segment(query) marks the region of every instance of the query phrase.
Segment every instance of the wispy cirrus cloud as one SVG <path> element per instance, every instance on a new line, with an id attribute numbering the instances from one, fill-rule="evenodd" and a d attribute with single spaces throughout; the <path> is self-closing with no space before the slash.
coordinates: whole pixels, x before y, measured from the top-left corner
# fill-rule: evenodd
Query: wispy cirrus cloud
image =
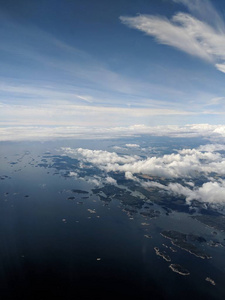
<path id="1" fill-rule="evenodd" d="M 225 25 L 222 17 L 209 0 L 171 0 L 174 2 L 180 4 L 182 4 L 187 7 L 190 12 L 195 16 L 202 20 L 206 21 L 207 23 L 211 24 L 215 27 L 220 31 L 224 31 L 225 27 Z"/>
<path id="2" fill-rule="evenodd" d="M 184 110 L 185 104 L 179 105 L 179 97 L 185 97 L 188 102 L 190 97 L 186 97 L 182 91 L 172 87 L 164 86 L 160 83 L 155 83 L 137 78 L 131 78 L 128 74 L 124 74 L 119 70 L 115 71 L 107 62 L 96 57 L 87 51 L 77 49 L 73 43 L 69 44 L 34 26 L 24 26 L 4 16 L 0 12 L 0 37 L 1 41 L 0 52 L 4 59 L 0 59 L 0 92 L 1 102 L 9 104 L 14 103 L 23 105 L 29 103 L 29 105 L 40 103 L 40 104 L 57 101 L 69 101 L 74 104 L 89 103 L 93 103 L 96 105 L 120 107 L 137 106 L 135 107 L 168 108 L 175 107 L 179 110 Z M 160 99 L 162 92 L 164 96 Z"/>
<path id="3" fill-rule="evenodd" d="M 211 4 L 207 1 L 194 0 L 190 1 L 182 0 L 173 1 L 178 2 L 187 6 L 192 13 L 197 12 L 196 16 L 186 13 L 177 13 L 170 19 L 161 16 L 145 15 L 139 15 L 134 17 L 126 16 L 121 16 L 120 19 L 122 23 L 128 26 L 139 30 L 150 36 L 155 37 L 158 43 L 168 45 L 173 47 L 188 54 L 209 62 L 213 64 L 220 71 L 225 73 L 225 35 L 224 22 Z M 210 12 L 215 16 L 213 24 L 209 18 Z"/>
<path id="4" fill-rule="evenodd" d="M 133 120 L 139 121 L 152 117 L 159 116 L 170 117 L 174 115 L 179 116 L 195 115 L 197 113 L 195 112 L 176 109 L 162 108 L 146 108 L 118 107 L 98 105 L 86 105 L 77 103 L 74 104 L 66 100 L 67 97 L 72 97 L 72 95 L 65 93 L 63 102 L 58 99 L 53 97 L 54 101 L 38 104 L 32 103 L 28 105 L 21 105 L 0 103 L 1 110 L 0 113 L 0 125 L 40 125 L 44 126 L 53 125 L 85 126 L 91 126 L 91 125 L 104 127 L 107 123 L 108 126 L 115 126 L 115 119 L 118 126 L 124 125 L 126 126 L 135 121 Z M 73 95 L 74 99 L 79 98 L 79 95 Z M 59 96 L 60 94 L 55 93 L 55 96 Z"/>
<path id="5" fill-rule="evenodd" d="M 142 79 L 137 75 L 135 79 L 127 73 L 110 67 L 106 61 L 99 59 L 85 51 L 77 49 L 74 43 L 69 43 L 62 41 L 50 34 L 34 26 L 25 26 L 0 15 L 0 36 L 1 40 L 0 51 L 3 58 L 0 63 L 0 96 L 1 100 L 0 125 L 6 126 L 11 125 L 34 125 L 85 126 L 90 125 L 94 127 L 100 125 L 105 126 L 106 122 L 110 126 L 124 126 L 141 123 L 150 124 L 172 124 L 176 123 L 181 124 L 181 118 L 184 125 L 188 120 L 183 121 L 182 117 L 178 120 L 179 116 L 191 116 L 196 117 L 192 122 L 196 122 L 197 115 L 205 115 L 203 105 L 210 99 L 222 96 L 222 92 L 215 88 L 215 91 L 201 91 L 196 87 L 187 89 L 186 83 L 184 92 L 182 85 L 169 83 L 163 84 L 162 80 L 151 81 L 148 76 Z M 206 122 L 203 117 L 199 122 Z M 217 113 L 212 106 L 213 113 Z M 164 116 L 161 120 L 159 116 Z"/>

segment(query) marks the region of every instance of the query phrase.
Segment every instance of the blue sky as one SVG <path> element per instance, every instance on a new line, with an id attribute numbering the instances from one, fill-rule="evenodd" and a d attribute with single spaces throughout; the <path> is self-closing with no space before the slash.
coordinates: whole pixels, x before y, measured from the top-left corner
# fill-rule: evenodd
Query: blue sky
<path id="1" fill-rule="evenodd" d="M 0 3 L 0 126 L 61 126 L 104 127 L 127 126 L 142 124 L 149 126 L 163 125 L 208 124 L 224 124 L 225 92 L 225 2 L 217 0 L 212 3 L 206 0 L 143 0 L 135 1 L 129 0 L 117 1 L 65 0 L 22 1 L 8 0 Z"/>

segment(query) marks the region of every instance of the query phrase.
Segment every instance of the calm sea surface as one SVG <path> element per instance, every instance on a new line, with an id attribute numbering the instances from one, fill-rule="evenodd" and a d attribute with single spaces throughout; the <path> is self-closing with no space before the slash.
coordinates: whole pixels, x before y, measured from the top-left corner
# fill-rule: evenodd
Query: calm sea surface
<path id="1" fill-rule="evenodd" d="M 219 249 L 207 248 L 207 252 L 214 257 L 210 260 L 204 260 L 196 257 L 180 249 L 175 253 L 169 252 L 172 262 L 180 264 L 190 271 L 190 276 L 182 276 L 171 271 L 167 262 L 155 254 L 154 247 L 158 247 L 162 250 L 167 250 L 162 244 L 170 246 L 170 241 L 159 235 L 162 230 L 176 230 L 191 233 L 201 234 L 205 237 L 210 236 L 212 230 L 192 219 L 187 214 L 174 212 L 168 216 L 164 213 L 157 219 L 146 220 L 140 215 L 131 220 L 123 210 L 120 201 L 114 200 L 107 205 L 91 192 L 93 185 L 88 184 L 84 181 L 62 176 L 53 169 L 38 166 L 46 150 L 58 155 L 57 146 L 53 143 L 34 144 L 30 143 L 1 143 L 1 176 L 8 176 L 0 181 L 0 293 L 1 299 L 52 299 L 56 297 L 64 299 L 112 299 L 120 297 L 127 299 L 191 299 L 225 299 L 224 256 L 224 248 Z M 71 193 L 72 188 L 88 191 L 89 195 L 83 194 Z M 218 285 L 213 286 L 204 280 L 207 276 L 212 277 Z M 150 233 L 152 240 L 143 236 Z M 159 206 L 152 207 L 164 211 Z M 76 199 L 69 200 L 72 195 Z M 143 221 L 150 225 L 142 225 Z"/>

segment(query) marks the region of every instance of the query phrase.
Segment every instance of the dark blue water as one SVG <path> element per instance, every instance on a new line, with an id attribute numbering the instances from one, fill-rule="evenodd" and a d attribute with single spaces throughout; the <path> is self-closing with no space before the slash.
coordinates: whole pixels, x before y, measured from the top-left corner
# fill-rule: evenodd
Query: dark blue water
<path id="1" fill-rule="evenodd" d="M 89 194 L 88 199 L 83 199 L 84 194 L 73 194 L 75 200 L 67 200 L 71 195 L 70 189 L 82 189 L 90 192 L 93 187 L 82 180 L 76 180 L 72 178 L 66 178 L 58 174 L 53 175 L 55 170 L 37 166 L 41 159 L 44 152 L 51 148 L 52 154 L 57 153 L 55 144 L 12 144 L 1 144 L 1 176 L 5 175 L 10 177 L 0 181 L 0 293 L 1 299 L 52 299 L 56 297 L 64 299 L 113 299 L 121 296 L 127 299 L 189 299 L 193 297 L 197 299 L 224 299 L 225 294 L 224 283 L 224 263 L 222 259 L 224 254 L 224 249 L 212 249 L 210 253 L 216 252 L 212 260 L 203 260 L 179 249 L 177 253 L 169 253 L 173 263 L 179 263 L 187 267 L 191 274 L 190 276 L 182 276 L 171 271 L 167 262 L 155 254 L 154 247 L 159 247 L 164 251 L 162 243 L 170 245 L 169 241 L 164 239 L 160 234 L 163 229 L 196 230 L 206 235 L 211 233 L 210 229 L 180 213 L 174 213 L 170 216 L 162 215 L 159 219 L 147 221 L 151 224 L 147 226 L 140 225 L 147 220 L 139 216 L 132 220 L 123 212 L 119 201 L 114 200 L 107 205 L 99 200 L 97 196 Z M 218 284 L 214 287 L 204 280 L 207 276 L 212 277 Z M 143 236 L 147 233 L 151 234 L 153 238 L 148 240 Z M 90 213 L 88 209 L 95 210 L 97 213 Z M 80 200 L 84 204 L 77 204 Z"/>

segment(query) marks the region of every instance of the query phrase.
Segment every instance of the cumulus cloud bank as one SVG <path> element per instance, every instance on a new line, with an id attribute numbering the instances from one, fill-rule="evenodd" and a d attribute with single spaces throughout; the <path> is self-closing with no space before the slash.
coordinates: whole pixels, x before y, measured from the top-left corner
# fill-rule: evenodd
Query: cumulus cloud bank
<path id="1" fill-rule="evenodd" d="M 166 191 L 178 196 L 184 196 L 186 199 L 187 204 L 191 205 L 193 200 L 196 200 L 210 205 L 211 207 L 216 208 L 219 206 L 223 206 L 225 203 L 225 180 L 220 180 L 218 181 L 212 181 L 204 183 L 201 187 L 195 187 L 192 189 L 188 187 L 182 185 L 178 183 L 171 183 L 167 186 L 154 181 L 150 182 L 146 182 L 142 183 L 142 186 L 147 187 L 155 187 Z"/>
<path id="2" fill-rule="evenodd" d="M 164 155 L 161 157 L 154 156 L 143 159 L 136 155 L 118 155 L 118 153 L 99 150 L 94 150 L 79 148 L 75 149 L 67 148 L 61 148 L 66 154 L 78 156 L 82 161 L 90 163 L 107 172 L 114 171 L 124 172 L 124 173 L 128 172 L 132 174 L 144 174 L 156 176 L 160 176 L 170 178 L 178 178 L 182 177 L 186 178 L 190 178 L 198 176 L 202 173 L 207 176 L 211 173 L 217 173 L 221 175 L 225 175 L 225 158 L 219 152 L 215 152 L 216 149 L 221 149 L 225 150 L 225 145 L 220 145 L 216 144 L 214 148 L 209 145 L 202 146 L 196 149 L 184 149 L 168 155 Z M 211 151 L 204 151 L 205 148 Z"/>
<path id="3" fill-rule="evenodd" d="M 128 156 L 130 155 L 119 156 L 117 153 L 100 150 L 92 150 L 80 148 L 75 149 L 69 148 L 64 148 L 63 146 L 62 150 L 66 152 L 64 153 L 71 154 L 75 154 L 79 156 L 85 161 L 94 164 L 98 166 L 104 166 L 110 164 L 122 164 L 133 163 L 140 158 L 138 157 L 140 156 Z"/>
<path id="4" fill-rule="evenodd" d="M 192 14 L 177 12 L 170 20 L 165 17 L 149 15 L 139 15 L 134 17 L 126 16 L 121 16 L 120 19 L 122 23 L 132 28 L 138 29 L 148 35 L 155 37 L 158 43 L 168 45 L 180 50 L 188 54 L 213 63 L 218 70 L 225 73 L 225 34 L 224 23 L 222 19 L 210 3 L 209 1 L 195 0 L 174 0 L 174 2 L 181 3 L 187 6 L 192 13 Z M 212 18 L 213 15 L 213 22 L 209 23 Z"/>
<path id="5" fill-rule="evenodd" d="M 191 204 L 192 200 L 197 200 L 206 203 L 210 204 L 212 206 L 216 207 L 219 205 L 224 205 L 225 201 L 225 181 L 223 180 L 222 180 L 218 182 L 210 182 L 204 183 L 201 187 L 197 188 L 195 188 L 192 190 L 177 183 L 178 184 L 170 184 L 168 187 L 174 194 L 181 195 L 185 196 L 188 204 Z"/>
<path id="6" fill-rule="evenodd" d="M 178 150 L 174 153 L 159 157 L 153 156 L 144 159 L 136 155 L 118 155 L 118 153 L 99 150 L 94 150 L 79 148 L 75 149 L 69 148 L 61 148 L 65 154 L 74 156 L 79 159 L 82 163 L 90 163 L 105 172 L 119 172 L 124 173 L 126 179 L 135 181 L 146 188 L 152 187 L 161 189 L 175 195 L 180 195 L 186 198 L 187 204 L 191 204 L 193 200 L 197 200 L 201 202 L 209 204 L 216 207 L 225 203 L 225 180 L 218 177 L 225 175 L 225 157 L 220 151 L 225 151 L 225 144 L 208 144 L 195 148 Z M 166 185 L 153 180 L 145 181 L 136 176 L 139 174 L 143 174 L 151 176 L 171 178 L 174 181 Z M 203 176 L 208 180 L 201 186 L 195 186 L 194 179 Z M 117 184 L 113 177 L 107 176 L 105 182 L 113 184 Z M 184 185 L 176 182 L 176 179 L 184 179 Z"/>

